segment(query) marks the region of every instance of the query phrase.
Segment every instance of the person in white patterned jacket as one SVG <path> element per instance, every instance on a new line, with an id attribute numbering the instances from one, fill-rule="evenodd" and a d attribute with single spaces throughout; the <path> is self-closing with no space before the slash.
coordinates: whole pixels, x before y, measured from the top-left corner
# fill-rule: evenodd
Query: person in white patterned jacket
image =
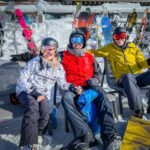
<path id="1" fill-rule="evenodd" d="M 51 38 L 45 38 L 42 42 L 41 48 L 40 55 L 36 57 L 29 61 L 25 67 L 21 72 L 19 79 L 18 78 L 16 89 L 17 97 L 21 103 L 25 106 L 26 109 L 23 117 L 21 129 L 21 135 L 20 142 L 19 147 L 20 145 L 20 150 L 29 150 L 33 149 L 36 150 L 36 147 L 35 147 L 38 142 L 38 136 L 43 134 L 48 123 L 49 119 L 50 112 L 49 103 L 51 91 L 51 89 L 54 85 L 56 81 L 58 85 L 61 89 L 68 90 L 70 85 L 70 84 L 66 82 L 65 72 L 61 64 L 58 62 L 57 55 L 58 42 L 55 39 Z"/>

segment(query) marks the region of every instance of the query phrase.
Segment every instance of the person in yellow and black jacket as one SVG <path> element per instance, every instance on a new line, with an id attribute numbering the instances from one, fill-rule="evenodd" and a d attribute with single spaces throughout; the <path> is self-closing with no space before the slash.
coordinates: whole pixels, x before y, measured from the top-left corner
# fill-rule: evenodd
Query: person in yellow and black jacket
<path id="1" fill-rule="evenodd" d="M 144 57 L 142 53 L 137 46 L 133 43 L 128 43 L 127 40 L 126 30 L 124 28 L 120 27 L 116 27 L 114 30 L 113 34 L 113 38 L 114 42 L 106 46 L 96 50 L 89 50 L 86 52 L 92 53 L 97 57 L 105 57 L 110 61 L 111 67 L 115 80 L 119 87 L 120 87 L 124 88 L 128 98 L 128 101 L 130 109 L 134 111 L 134 115 L 137 117 L 142 118 L 143 112 L 142 100 L 139 87 L 143 87 L 149 85 L 150 85 L 150 72 L 145 72 L 143 73 L 142 69 L 149 68 L 150 64 L 150 58 L 146 59 L 144 59 Z M 150 113 L 150 99 L 149 97 L 147 113 Z"/>

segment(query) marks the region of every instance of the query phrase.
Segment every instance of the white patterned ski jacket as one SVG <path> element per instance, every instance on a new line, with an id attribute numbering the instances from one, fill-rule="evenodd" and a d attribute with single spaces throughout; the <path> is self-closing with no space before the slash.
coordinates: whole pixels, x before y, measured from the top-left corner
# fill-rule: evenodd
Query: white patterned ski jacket
<path id="1" fill-rule="evenodd" d="M 33 91 L 39 94 L 40 95 L 45 96 L 48 100 L 50 99 L 51 89 L 54 85 L 56 81 L 58 85 L 61 89 L 68 90 L 70 84 L 66 82 L 65 72 L 62 65 L 60 63 L 55 69 L 51 67 L 51 65 L 46 64 L 43 60 L 43 59 L 38 56 L 36 57 L 29 61 L 21 72 L 20 76 L 17 82 L 16 91 L 17 95 L 18 95 L 23 91 L 24 91 L 29 94 L 31 94 Z"/>

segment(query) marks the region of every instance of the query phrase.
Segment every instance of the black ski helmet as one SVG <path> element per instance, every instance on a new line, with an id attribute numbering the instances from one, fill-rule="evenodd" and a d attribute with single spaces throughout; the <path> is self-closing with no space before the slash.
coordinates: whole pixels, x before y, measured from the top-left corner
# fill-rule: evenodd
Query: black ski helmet
<path id="1" fill-rule="evenodd" d="M 43 38 L 41 46 L 53 46 L 58 48 L 58 44 L 57 40 L 56 40 L 53 38 L 49 37 L 44 39 Z"/>
<path id="2" fill-rule="evenodd" d="M 126 29 L 122 27 L 116 27 L 113 31 L 113 36 L 115 34 L 119 34 L 124 32 L 125 33 L 126 33 Z"/>
<path id="3" fill-rule="evenodd" d="M 42 56 L 43 55 L 42 46 L 53 46 L 57 48 L 58 48 L 58 44 L 57 40 L 53 39 L 55 38 L 48 37 L 46 39 L 45 37 L 42 41 L 41 46 L 40 56 Z"/>
<path id="4" fill-rule="evenodd" d="M 77 29 L 71 33 L 69 39 L 69 43 L 68 47 L 71 48 L 73 48 L 72 45 L 71 39 L 76 36 L 82 37 L 84 42 L 83 44 L 83 48 L 85 48 L 86 44 L 86 40 L 84 32 L 83 32 L 79 29 Z"/>

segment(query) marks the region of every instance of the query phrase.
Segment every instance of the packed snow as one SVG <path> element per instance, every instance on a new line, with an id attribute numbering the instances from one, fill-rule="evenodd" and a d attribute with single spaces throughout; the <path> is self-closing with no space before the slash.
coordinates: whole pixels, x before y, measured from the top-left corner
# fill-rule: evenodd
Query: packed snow
<path id="1" fill-rule="evenodd" d="M 0 150 L 17 150 L 19 142 L 21 122 L 23 113 L 23 107 L 20 105 L 13 105 L 8 102 L 8 98 L 5 102 L 5 95 L 0 95 L 0 116 L 6 116 L 4 117 L 0 117 Z M 55 18 L 54 16 L 48 14 L 44 16 L 44 22 L 39 24 L 35 17 L 29 27 L 33 30 L 33 39 L 36 45 L 40 48 L 41 40 L 46 37 L 52 37 L 58 40 L 59 46 L 59 51 L 67 49 L 67 47 L 69 36 L 73 29 L 72 26 L 73 19 L 73 15 L 71 14 L 66 15 L 59 18 Z M 12 84 L 8 80 L 3 78 L 4 74 L 13 77 L 17 80 L 18 75 L 11 67 L 11 73 L 7 74 L 7 70 L 4 64 L 9 63 L 12 54 L 19 54 L 28 51 L 24 37 L 22 35 L 22 31 L 20 25 L 17 23 L 11 22 L 9 17 L 3 12 L 0 16 L 4 15 L 4 20 L 2 21 L 4 30 L 4 43 L 0 50 L 2 50 L 4 55 L 3 57 L 0 57 L 0 62 L 1 66 L 0 68 L 5 67 L 3 69 L 3 73 L 0 78 L 1 84 L 5 86 L 5 82 Z M 42 145 L 39 145 L 39 150 L 56 150 L 63 146 L 67 145 L 73 138 L 73 135 L 71 131 L 69 133 L 65 132 L 64 115 L 62 106 L 60 105 L 57 110 L 57 129 L 53 130 L 53 135 L 51 136 L 45 135 L 43 139 Z M 97 23 L 99 24 L 101 19 L 101 15 L 104 9 L 106 9 L 112 12 L 116 12 L 127 13 L 132 12 L 133 8 L 136 8 L 137 12 L 143 12 L 145 8 L 140 6 L 139 4 L 121 3 L 114 3 L 109 4 L 105 4 L 101 6 L 94 6 L 90 8 L 94 12 L 100 12 L 101 14 L 97 16 Z M 75 6 L 65 6 L 61 5 L 53 6 L 46 5 L 46 3 L 41 4 L 47 7 L 41 7 L 37 4 L 32 6 L 16 6 L 24 11 L 35 11 L 36 7 L 42 10 L 49 12 L 71 12 L 75 11 Z M 124 113 L 123 117 L 119 116 L 119 120 L 116 120 L 116 125 L 119 133 L 123 137 L 126 128 L 127 122 L 132 112 L 129 110 L 126 97 L 123 101 Z M 100 135 L 96 135 L 100 143 L 97 147 L 91 149 L 94 150 L 102 149 L 102 144 L 100 139 Z M 143 95 L 143 103 L 146 112 L 147 100 L 146 95 Z M 134 39 L 136 32 L 134 29 L 132 33 L 129 40 L 131 41 Z M 106 91 L 110 90 L 105 79 L 104 83 L 104 87 Z M 144 55 L 147 59 L 149 56 L 148 50 L 143 50 Z M 103 68 L 103 58 L 97 58 L 102 68 Z M 150 116 L 145 115 L 143 119 L 150 120 Z M 20 64 L 24 67 L 24 64 L 19 63 L 19 66 L 17 63 L 17 67 L 20 68 Z M 60 96 L 58 93 L 57 100 L 60 101 Z M 3 11 L 7 8 L 3 7 L 0 10 Z M 81 10 L 85 10 L 85 5 Z M 98 33 L 101 34 L 101 28 Z M 126 20 L 126 18 L 122 18 L 122 20 Z M 29 17 L 30 21 L 33 19 Z M 141 20 L 140 16 L 138 19 Z M 52 103 L 52 97 L 51 102 Z"/>

